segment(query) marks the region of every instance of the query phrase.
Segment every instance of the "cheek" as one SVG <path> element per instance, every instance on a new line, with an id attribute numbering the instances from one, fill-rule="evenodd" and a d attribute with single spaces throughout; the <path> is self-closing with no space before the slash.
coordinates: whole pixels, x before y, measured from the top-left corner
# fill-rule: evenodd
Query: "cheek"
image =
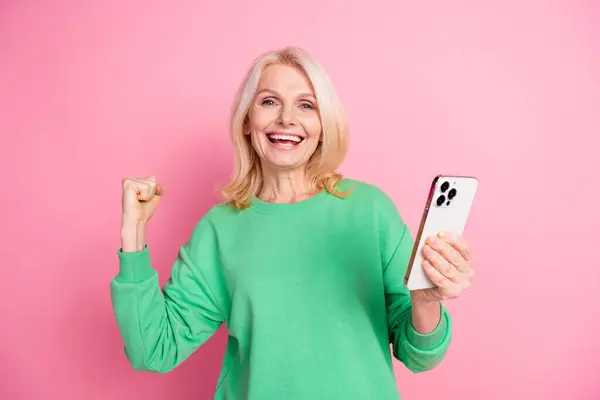
<path id="1" fill-rule="evenodd" d="M 257 134 L 255 130 L 255 132 L 250 134 L 250 139 L 251 145 L 255 152 L 260 156 L 264 155 L 264 150 L 267 144 L 263 143 L 263 138 L 259 138 L 259 134 Z"/>
<path id="2" fill-rule="evenodd" d="M 307 134 L 314 137 L 319 137 L 322 131 L 322 127 L 320 119 L 317 113 L 313 114 L 305 117 L 303 123 L 305 129 Z"/>
<path id="3" fill-rule="evenodd" d="M 276 117 L 276 113 L 271 110 L 262 108 L 255 108 L 248 114 L 248 124 L 249 130 L 254 131 L 261 131 L 267 127 L 274 121 Z"/>

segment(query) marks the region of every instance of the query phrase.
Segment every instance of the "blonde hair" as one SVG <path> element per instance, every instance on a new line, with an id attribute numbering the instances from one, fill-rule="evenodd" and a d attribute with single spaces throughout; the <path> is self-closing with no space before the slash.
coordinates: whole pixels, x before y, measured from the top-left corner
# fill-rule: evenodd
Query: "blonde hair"
<path id="1" fill-rule="evenodd" d="M 279 64 L 290 65 L 301 69 L 312 83 L 318 105 L 322 127 L 322 139 L 308 163 L 306 172 L 312 187 L 317 191 L 326 190 L 337 197 L 345 197 L 349 193 L 336 190 L 336 186 L 344 177 L 336 171 L 345 159 L 348 149 L 347 123 L 343 108 L 335 90 L 327 74 L 314 58 L 303 49 L 296 47 L 287 47 L 280 50 L 270 51 L 259 56 L 252 64 L 237 92 L 233 106 L 230 122 L 230 136 L 234 148 L 235 168 L 233 177 L 229 184 L 221 189 L 221 194 L 239 210 L 251 205 L 252 197 L 258 194 L 262 186 L 262 173 L 260 159 L 249 140 L 249 136 L 244 134 L 244 124 L 256 93 L 259 81 L 264 70 L 268 65 Z"/>

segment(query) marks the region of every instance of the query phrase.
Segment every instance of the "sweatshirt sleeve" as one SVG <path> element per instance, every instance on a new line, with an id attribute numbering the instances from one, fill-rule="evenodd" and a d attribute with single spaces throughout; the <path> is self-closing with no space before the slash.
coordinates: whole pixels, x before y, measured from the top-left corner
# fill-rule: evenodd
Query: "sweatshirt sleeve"
<path id="1" fill-rule="evenodd" d="M 189 241 L 180 248 L 172 269 L 170 277 L 161 290 L 159 284 L 157 271 L 152 267 L 148 246 L 137 252 L 127 252 L 117 251 L 120 266 L 118 275 L 112 279 L 110 286 L 111 297 L 116 320 L 124 345 L 125 354 L 133 368 L 140 371 L 150 371 L 160 373 L 169 372 L 185 360 L 206 341 L 212 336 L 224 321 L 224 317 L 218 294 L 219 282 L 215 251 L 216 247 L 214 235 L 207 223 L 201 221 L 196 227 Z"/>
<path id="2" fill-rule="evenodd" d="M 412 324 L 412 310 L 410 292 L 405 286 L 404 281 L 414 242 L 406 225 L 402 220 L 395 207 L 388 202 L 386 209 L 384 227 L 381 232 L 384 237 L 382 245 L 383 273 L 387 310 L 389 334 L 394 356 L 406 366 L 412 372 L 423 372 L 433 369 L 442 361 L 445 356 L 451 341 L 452 324 L 449 313 L 440 302 L 441 318 L 436 328 L 431 333 L 423 334 L 416 331 Z"/>

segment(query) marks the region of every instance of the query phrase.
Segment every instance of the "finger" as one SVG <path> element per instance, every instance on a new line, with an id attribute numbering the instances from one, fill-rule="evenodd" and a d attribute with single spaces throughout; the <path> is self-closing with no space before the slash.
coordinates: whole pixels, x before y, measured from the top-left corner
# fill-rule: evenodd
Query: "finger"
<path id="1" fill-rule="evenodd" d="M 423 246 L 423 254 L 425 259 L 440 273 L 450 280 L 456 280 L 459 273 L 458 269 L 452 264 L 443 258 L 442 255 L 428 245 Z"/>
<path id="2" fill-rule="evenodd" d="M 163 187 L 160 185 L 158 184 L 156 185 L 155 194 L 150 201 L 156 205 L 157 207 L 160 202 L 161 201 L 165 191 Z"/>
<path id="3" fill-rule="evenodd" d="M 442 239 L 432 236 L 427 239 L 427 243 L 448 262 L 455 266 L 458 270 L 466 261 L 460 252 L 453 247 L 447 242 Z"/>
<path id="4" fill-rule="evenodd" d="M 453 283 L 450 280 L 431 264 L 428 260 L 424 260 L 422 264 L 424 270 L 426 274 L 433 283 L 438 287 L 445 287 Z"/>
<path id="5" fill-rule="evenodd" d="M 137 199 L 138 197 L 138 200 L 143 193 L 143 188 L 145 185 L 141 180 L 136 178 L 130 177 L 123 179 L 122 184 L 123 188 L 125 191 L 134 193 L 136 197 Z"/>
<path id="6" fill-rule="evenodd" d="M 123 179 L 122 184 L 124 189 L 128 189 L 135 193 L 136 198 L 140 201 L 148 201 L 153 199 L 158 196 L 162 196 L 165 191 L 164 187 L 156 183 L 156 178 L 153 176 L 149 176 L 150 177 L 136 178 L 130 177 Z"/>
<path id="7" fill-rule="evenodd" d="M 146 201 L 150 200 L 154 197 L 155 189 L 156 185 L 152 184 L 149 184 L 143 181 L 140 181 L 136 182 L 138 197 L 139 200 Z"/>
<path id="8" fill-rule="evenodd" d="M 467 242 L 463 237 L 451 232 L 442 231 L 438 235 L 438 237 L 447 243 L 459 252 L 465 260 L 469 262 L 472 261 L 472 255 L 469 246 Z"/>
<path id="9" fill-rule="evenodd" d="M 145 177 L 143 178 L 139 178 L 138 180 L 141 184 L 150 186 L 151 190 L 155 192 L 156 180 L 154 177 Z"/>
<path id="10" fill-rule="evenodd" d="M 448 279 L 431 265 L 431 264 L 424 260 L 423 267 L 426 273 L 435 286 L 436 285 L 435 291 L 435 295 L 442 300 L 446 300 L 451 298 L 455 298 L 457 293 L 460 294 L 460 286 Z"/>

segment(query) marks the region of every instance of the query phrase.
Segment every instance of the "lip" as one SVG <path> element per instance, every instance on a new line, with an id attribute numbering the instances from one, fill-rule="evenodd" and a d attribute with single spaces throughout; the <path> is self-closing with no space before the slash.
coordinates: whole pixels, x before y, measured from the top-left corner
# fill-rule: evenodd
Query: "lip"
<path id="1" fill-rule="evenodd" d="M 265 136 L 273 135 L 277 134 L 282 135 L 290 135 L 299 137 L 303 139 L 303 140 L 307 138 L 306 137 L 305 135 L 291 132 L 279 131 L 271 131 L 269 132 L 265 132 Z"/>
<path id="2" fill-rule="evenodd" d="M 296 149 L 300 146 L 305 142 L 306 136 L 294 133 L 285 132 L 281 131 L 273 131 L 264 133 L 266 140 L 268 145 L 271 146 L 280 151 L 292 151 Z M 295 136 L 301 138 L 300 142 L 294 145 L 284 144 L 278 143 L 274 143 L 269 140 L 269 135 L 286 135 Z"/>

